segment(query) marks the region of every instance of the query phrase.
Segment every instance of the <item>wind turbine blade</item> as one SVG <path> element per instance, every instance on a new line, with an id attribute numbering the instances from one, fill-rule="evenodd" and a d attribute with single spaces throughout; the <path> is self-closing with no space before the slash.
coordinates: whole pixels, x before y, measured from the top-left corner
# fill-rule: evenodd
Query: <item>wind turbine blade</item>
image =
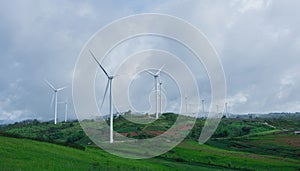
<path id="1" fill-rule="evenodd" d="M 67 86 L 63 87 L 60 88 L 56 90 L 59 91 L 63 90 L 67 88 Z"/>
<path id="2" fill-rule="evenodd" d="M 55 91 L 56 89 L 54 87 L 48 80 L 44 79 L 44 80 L 49 87 Z"/>
<path id="3" fill-rule="evenodd" d="M 104 103 L 106 95 L 108 90 L 109 85 L 109 81 L 108 79 L 107 84 L 105 90 L 105 91 L 102 102 L 100 108 L 101 109 Z"/>
<path id="4" fill-rule="evenodd" d="M 90 53 L 94 59 L 103 71 L 106 75 L 108 77 L 109 77 L 108 73 L 106 71 L 102 66 L 98 60 L 97 60 L 95 56 L 91 50 L 89 50 Z"/>
<path id="5" fill-rule="evenodd" d="M 155 75 L 158 75 L 162 70 L 165 66 L 165 64 L 163 65 L 162 66 Z"/>
<path id="6" fill-rule="evenodd" d="M 120 77 L 120 76 L 131 75 L 128 73 L 126 74 L 118 74 L 113 76 L 113 78 Z"/>
<path id="7" fill-rule="evenodd" d="M 146 72 L 153 76 L 155 76 L 155 74 L 147 70 L 146 71 Z"/>

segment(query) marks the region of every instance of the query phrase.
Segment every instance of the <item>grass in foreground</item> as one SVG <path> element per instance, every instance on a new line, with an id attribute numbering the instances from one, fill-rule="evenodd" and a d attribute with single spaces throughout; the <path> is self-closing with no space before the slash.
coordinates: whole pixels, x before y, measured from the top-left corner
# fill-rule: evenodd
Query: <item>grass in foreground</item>
<path id="1" fill-rule="evenodd" d="M 257 155 L 248 153 L 230 151 L 219 149 L 205 145 L 200 145 L 196 142 L 190 141 L 185 141 L 169 152 L 155 158 L 143 160 L 138 160 L 126 159 L 114 156 L 98 148 L 91 147 L 87 147 L 85 151 L 49 143 L 35 141 L 31 140 L 2 137 L 0 136 L 1 147 L 0 148 L 0 170 L 19 170 L 20 168 L 23 170 L 212 170 L 284 170 L 298 170 L 300 167 L 300 163 L 296 160 L 270 156 Z"/>

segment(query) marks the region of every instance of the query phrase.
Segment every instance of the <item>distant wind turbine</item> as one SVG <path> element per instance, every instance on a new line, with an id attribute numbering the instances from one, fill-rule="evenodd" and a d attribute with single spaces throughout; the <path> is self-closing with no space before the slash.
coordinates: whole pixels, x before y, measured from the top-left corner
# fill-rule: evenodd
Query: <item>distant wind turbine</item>
<path id="1" fill-rule="evenodd" d="M 50 88 L 54 91 L 54 95 L 52 96 L 51 107 L 53 104 L 53 99 L 54 101 L 54 124 L 57 124 L 57 112 L 58 96 L 58 92 L 66 88 L 67 87 L 62 87 L 57 89 L 48 81 L 45 79 L 45 81 Z"/>
<path id="2" fill-rule="evenodd" d="M 187 97 L 185 97 L 185 104 L 186 108 L 185 106 L 186 111 L 186 115 L 188 112 L 188 108 Z"/>
<path id="3" fill-rule="evenodd" d="M 228 117 L 228 103 L 226 101 L 225 106 L 225 115 L 227 119 Z"/>
<path id="4" fill-rule="evenodd" d="M 64 102 L 60 102 L 60 103 L 65 105 L 65 115 L 64 122 L 67 122 L 68 112 L 68 101 L 62 101 Z"/>
<path id="5" fill-rule="evenodd" d="M 65 105 L 65 122 L 67 122 L 68 114 L 68 102 L 66 100 Z"/>
<path id="6" fill-rule="evenodd" d="M 202 112 L 204 116 L 205 117 L 206 117 L 205 110 L 204 106 L 205 108 L 205 100 L 203 98 L 202 103 Z"/>
<path id="7" fill-rule="evenodd" d="M 159 85 L 160 99 L 160 114 L 164 113 L 162 111 L 162 83 L 159 77 Z"/>
<path id="8" fill-rule="evenodd" d="M 90 49 L 89 51 L 90 53 L 99 66 L 105 74 L 106 75 L 108 79 L 107 84 L 106 86 L 104 95 L 100 108 L 101 109 L 104 103 L 104 101 L 109 87 L 109 105 L 110 121 L 110 143 L 113 143 L 113 106 L 112 101 L 113 103 L 112 88 L 112 83 L 113 79 L 117 76 L 110 76 L 100 63 L 96 58 L 92 51 Z"/>
<path id="9" fill-rule="evenodd" d="M 155 85 L 156 99 L 156 109 L 155 116 L 156 114 L 156 119 L 158 119 L 158 80 L 157 80 L 159 76 L 161 71 L 165 65 L 164 65 L 155 73 L 151 72 L 147 70 L 147 74 L 148 73 L 154 77 Z"/>

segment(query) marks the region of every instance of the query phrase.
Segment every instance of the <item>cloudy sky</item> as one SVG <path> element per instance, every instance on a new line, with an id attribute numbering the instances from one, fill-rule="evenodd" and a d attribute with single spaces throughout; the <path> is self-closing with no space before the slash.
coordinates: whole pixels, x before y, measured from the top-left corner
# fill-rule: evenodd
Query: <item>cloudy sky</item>
<path id="1" fill-rule="evenodd" d="M 85 1 L 46 1 L 29 0 L 25 1 L 3 0 L 0 5 L 0 120 L 11 120 L 15 121 L 34 118 L 45 120 L 52 120 L 52 110 L 50 106 L 52 93 L 42 80 L 46 78 L 57 87 L 68 85 L 68 89 L 60 93 L 60 100 L 72 99 L 72 92 L 71 87 L 73 70 L 78 56 L 83 46 L 92 35 L 102 27 L 119 18 L 134 14 L 147 13 L 160 13 L 173 15 L 189 22 L 201 30 L 211 42 L 219 54 L 226 75 L 228 102 L 231 107 L 232 112 L 245 113 L 251 112 L 262 113 L 277 111 L 285 111 L 289 112 L 300 111 L 300 97 L 298 93 L 300 89 L 300 14 L 299 10 L 300 1 L 294 0 L 237 0 L 225 1 L 221 0 L 211 1 L 205 0 L 183 1 L 179 0 L 161 1 Z M 75 118 L 74 111 L 70 108 L 70 117 Z M 64 111 L 63 106 L 59 106 L 59 112 Z M 64 117 L 60 115 L 60 120 Z"/>

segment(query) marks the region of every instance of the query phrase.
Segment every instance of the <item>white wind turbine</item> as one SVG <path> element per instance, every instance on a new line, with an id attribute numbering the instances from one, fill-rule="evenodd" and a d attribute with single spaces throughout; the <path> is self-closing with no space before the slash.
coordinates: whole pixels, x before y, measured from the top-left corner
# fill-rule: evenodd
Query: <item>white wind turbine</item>
<path id="1" fill-rule="evenodd" d="M 186 115 L 188 112 L 188 106 L 187 97 L 185 97 L 185 103 Z"/>
<path id="2" fill-rule="evenodd" d="M 202 104 L 202 112 L 204 117 L 206 117 L 205 110 L 205 100 L 203 99 L 201 100 Z"/>
<path id="3" fill-rule="evenodd" d="M 228 104 L 229 103 L 225 102 L 225 115 L 227 119 L 229 114 L 228 111 Z"/>
<path id="4" fill-rule="evenodd" d="M 162 111 L 162 83 L 160 79 L 159 81 L 159 87 L 160 91 L 159 89 L 160 93 L 160 114 L 164 113 Z"/>
<path id="5" fill-rule="evenodd" d="M 104 95 L 100 108 L 101 109 L 104 103 L 104 101 L 109 87 L 109 104 L 110 120 L 110 143 L 113 143 L 113 107 L 112 100 L 113 102 L 112 89 L 112 82 L 113 78 L 117 77 L 116 76 L 112 76 L 108 75 L 108 74 L 101 64 L 100 63 L 96 58 L 94 54 L 93 54 L 91 50 L 89 50 L 90 53 L 99 66 L 105 74 L 106 75 L 108 79 L 107 84 L 106 86 Z"/>
<path id="6" fill-rule="evenodd" d="M 45 79 L 45 81 L 50 88 L 54 91 L 54 95 L 52 97 L 51 107 L 53 104 L 53 99 L 54 101 L 54 124 L 57 124 L 57 113 L 58 97 L 58 92 L 66 88 L 67 87 L 62 87 L 57 89 L 48 81 Z"/>
<path id="7" fill-rule="evenodd" d="M 67 122 L 68 112 L 68 101 L 67 100 L 59 103 L 66 105 L 65 106 L 65 115 L 64 122 Z"/>
<path id="8" fill-rule="evenodd" d="M 219 105 L 216 105 L 216 109 L 218 115 L 219 113 Z"/>
<path id="9" fill-rule="evenodd" d="M 148 73 L 154 77 L 155 85 L 156 99 L 156 109 L 155 116 L 156 114 L 156 119 L 158 119 L 158 80 L 157 80 L 159 76 L 161 71 L 165 65 L 164 65 L 155 73 L 151 72 L 147 70 L 147 74 Z"/>
<path id="10" fill-rule="evenodd" d="M 68 102 L 66 100 L 65 105 L 65 122 L 67 122 L 68 112 Z"/>

